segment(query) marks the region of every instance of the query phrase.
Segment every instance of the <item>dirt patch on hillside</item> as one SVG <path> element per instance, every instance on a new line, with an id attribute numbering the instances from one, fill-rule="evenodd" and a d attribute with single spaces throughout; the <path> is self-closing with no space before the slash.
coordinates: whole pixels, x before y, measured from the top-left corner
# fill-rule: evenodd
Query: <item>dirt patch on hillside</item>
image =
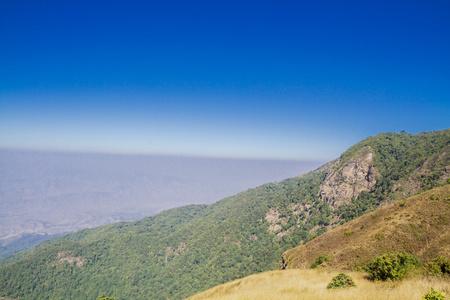
<path id="1" fill-rule="evenodd" d="M 57 253 L 57 260 L 56 265 L 58 265 L 66 261 L 67 262 L 70 264 L 70 263 L 75 262 L 75 266 L 77 267 L 81 267 L 83 264 L 85 260 L 79 257 L 73 256 L 72 256 L 71 252 L 66 251 L 62 251 Z"/>

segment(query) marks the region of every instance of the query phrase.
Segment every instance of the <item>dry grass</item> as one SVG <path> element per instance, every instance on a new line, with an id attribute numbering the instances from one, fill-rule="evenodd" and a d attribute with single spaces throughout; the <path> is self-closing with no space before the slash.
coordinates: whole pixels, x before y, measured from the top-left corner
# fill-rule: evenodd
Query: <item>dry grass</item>
<path id="1" fill-rule="evenodd" d="M 450 284 L 447 279 L 436 277 L 415 277 L 396 282 L 374 282 L 367 279 L 365 273 L 359 272 L 345 272 L 354 279 L 357 287 L 338 290 L 330 290 L 325 288 L 333 277 L 337 275 L 340 271 L 326 270 L 321 270 L 291 270 L 275 271 L 254 275 L 228 283 L 219 286 L 193 296 L 190 300 L 201 299 L 277 299 L 283 300 L 294 299 L 319 299 L 323 300 L 352 299 L 364 300 L 365 299 L 379 299 L 390 300 L 419 299 L 432 287 L 436 290 L 450 294 Z"/>
<path id="2" fill-rule="evenodd" d="M 365 265 L 376 256 L 393 251 L 404 251 L 416 255 L 425 263 L 440 255 L 450 257 L 450 185 L 446 185 L 379 209 L 369 214 L 360 217 L 336 228 L 303 245 L 287 251 L 283 256 L 287 265 L 287 269 L 300 269 L 309 268 L 311 264 L 319 254 L 329 254 L 332 258 L 326 266 L 338 269 L 350 269 Z"/>

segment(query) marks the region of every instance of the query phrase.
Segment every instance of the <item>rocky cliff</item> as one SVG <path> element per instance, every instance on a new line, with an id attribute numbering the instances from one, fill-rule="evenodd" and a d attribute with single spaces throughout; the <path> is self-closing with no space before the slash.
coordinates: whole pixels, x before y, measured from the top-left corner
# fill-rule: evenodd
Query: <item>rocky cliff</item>
<path id="1" fill-rule="evenodd" d="M 350 202 L 352 198 L 357 198 L 362 191 L 368 191 L 375 186 L 377 182 L 377 177 L 381 175 L 374 165 L 374 158 L 375 154 L 371 147 L 367 146 L 359 150 L 351 159 L 346 162 L 342 162 L 339 158 L 334 164 L 330 166 L 325 179 L 321 185 L 318 195 L 319 199 L 328 203 L 331 207 L 336 208 L 346 203 Z"/>

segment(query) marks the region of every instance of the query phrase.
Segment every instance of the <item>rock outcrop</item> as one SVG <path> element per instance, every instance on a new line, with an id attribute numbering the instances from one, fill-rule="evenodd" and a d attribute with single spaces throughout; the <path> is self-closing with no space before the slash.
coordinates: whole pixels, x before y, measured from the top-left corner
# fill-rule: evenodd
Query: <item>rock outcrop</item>
<path id="1" fill-rule="evenodd" d="M 281 218 L 279 212 L 277 208 L 271 208 L 266 214 L 265 219 L 270 225 L 268 229 L 271 232 L 276 232 L 281 230 L 282 229 L 282 225 L 280 224 L 286 224 L 287 222 L 286 218 Z"/>
<path id="2" fill-rule="evenodd" d="M 75 262 L 75 266 L 78 267 L 82 267 L 85 260 L 82 258 L 71 255 L 73 254 L 69 251 L 64 251 L 62 252 L 58 252 L 57 257 L 57 261 L 53 264 L 56 266 L 64 262 L 68 262 L 69 264 L 73 262 Z"/>
<path id="3" fill-rule="evenodd" d="M 374 159 L 374 151 L 368 146 L 361 149 L 344 165 L 342 163 L 340 159 L 339 159 L 330 167 L 325 179 L 321 185 L 318 195 L 319 199 L 328 203 L 331 207 L 336 208 L 346 203 L 349 203 L 353 197 L 357 198 L 362 191 L 368 191 L 376 185 L 376 179 L 380 174 L 373 163 Z"/>

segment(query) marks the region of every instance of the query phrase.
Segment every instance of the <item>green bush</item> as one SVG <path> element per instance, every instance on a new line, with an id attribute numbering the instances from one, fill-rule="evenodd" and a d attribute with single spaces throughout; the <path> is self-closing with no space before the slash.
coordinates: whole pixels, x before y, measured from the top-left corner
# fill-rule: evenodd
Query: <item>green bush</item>
<path id="1" fill-rule="evenodd" d="M 312 264 L 311 267 L 311 269 L 313 269 L 325 262 L 330 261 L 331 259 L 331 258 L 328 254 L 324 256 L 322 254 L 318 256 Z"/>
<path id="2" fill-rule="evenodd" d="M 434 275 L 450 275 L 450 259 L 444 256 L 442 256 L 434 259 L 426 265 L 426 270 L 427 268 L 428 272 Z"/>
<path id="3" fill-rule="evenodd" d="M 100 300 L 115 300 L 115 298 L 112 298 L 105 295 L 107 294 L 103 294 L 103 295 L 98 297 L 97 299 Z"/>
<path id="4" fill-rule="evenodd" d="M 332 281 L 328 284 L 327 289 L 347 288 L 348 287 L 356 287 L 356 285 L 351 277 L 347 275 L 344 273 L 340 273 L 340 274 L 332 278 Z"/>
<path id="5" fill-rule="evenodd" d="M 349 230 L 344 232 L 344 236 L 350 236 L 354 234 L 354 231 L 353 230 Z"/>
<path id="6" fill-rule="evenodd" d="M 412 255 L 407 253 L 392 252 L 387 254 L 382 255 L 375 258 L 367 264 L 366 270 L 370 276 L 374 280 L 393 280 L 400 279 L 407 275 L 410 270 L 420 267 L 421 264 L 419 259 Z"/>
<path id="7" fill-rule="evenodd" d="M 445 300 L 446 298 L 445 293 L 442 293 L 438 291 L 436 291 L 432 288 L 431 287 L 427 294 L 425 294 L 422 298 L 422 300 Z"/>

